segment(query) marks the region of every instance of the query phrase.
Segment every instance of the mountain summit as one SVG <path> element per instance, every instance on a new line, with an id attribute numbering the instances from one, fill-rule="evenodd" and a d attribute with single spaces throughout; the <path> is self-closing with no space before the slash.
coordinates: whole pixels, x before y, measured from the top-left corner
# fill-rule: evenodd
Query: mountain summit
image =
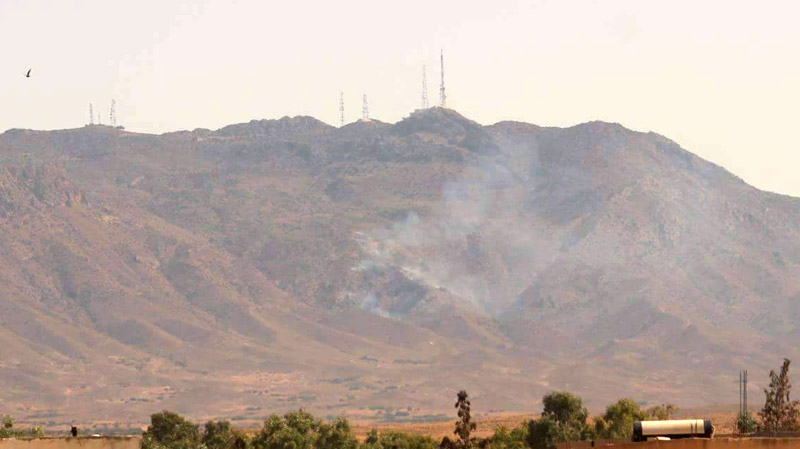
<path id="1" fill-rule="evenodd" d="M 96 127 L 50 132 L 15 130 L 0 135 L 0 387 L 2 409 L 30 422 L 46 416 L 55 423 L 94 418 L 143 423 L 150 412 L 169 408 L 195 417 L 226 415 L 256 421 L 265 414 L 300 407 L 327 414 L 396 418 L 388 409 L 419 417 L 449 412 L 451 391 L 466 388 L 485 410 L 531 411 L 545 391 L 568 388 L 582 395 L 594 409 L 622 396 L 689 406 L 723 402 L 740 368 L 766 372 L 784 357 L 797 358 L 800 329 L 800 200 L 756 190 L 722 168 L 691 154 L 658 134 L 633 132 L 617 124 L 591 122 L 568 128 L 545 128 L 513 121 L 483 127 L 451 110 L 432 107 L 391 125 L 373 121 L 334 128 L 308 116 L 258 121 L 211 130 L 149 135 Z"/>

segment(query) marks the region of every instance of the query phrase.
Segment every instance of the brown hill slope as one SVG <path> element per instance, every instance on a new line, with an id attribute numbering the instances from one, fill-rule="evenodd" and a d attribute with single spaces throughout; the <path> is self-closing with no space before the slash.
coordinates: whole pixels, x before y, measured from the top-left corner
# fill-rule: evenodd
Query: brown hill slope
<path id="1" fill-rule="evenodd" d="M 756 373 L 798 353 L 791 343 L 800 335 L 800 200 L 757 191 L 721 168 L 700 159 L 659 135 L 631 132 L 618 125 L 596 122 L 560 129 L 506 122 L 485 128 L 449 110 L 433 108 L 395 124 L 357 122 L 338 129 L 306 117 L 250 122 L 213 131 L 199 130 L 152 136 L 98 126 L 51 132 L 13 130 L 0 136 L 0 408 L 27 419 L 59 422 L 71 417 L 141 422 L 151 411 L 170 407 L 194 416 L 223 415 L 246 419 L 301 406 L 323 413 L 401 419 L 450 411 L 450 390 L 465 387 L 485 409 L 533 411 L 542 392 L 565 387 L 584 395 L 594 407 L 621 396 L 694 405 L 731 401 L 732 381 L 740 367 Z"/>

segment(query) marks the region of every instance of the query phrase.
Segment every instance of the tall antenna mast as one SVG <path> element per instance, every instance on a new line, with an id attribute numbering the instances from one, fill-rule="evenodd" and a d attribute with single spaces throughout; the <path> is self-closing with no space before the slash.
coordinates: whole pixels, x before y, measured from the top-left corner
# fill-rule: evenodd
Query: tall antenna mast
<path id="1" fill-rule="evenodd" d="M 111 100 L 111 111 L 108 115 L 108 123 L 112 126 L 116 127 L 117 125 L 117 100 Z"/>
<path id="2" fill-rule="evenodd" d="M 428 109 L 429 105 L 427 85 L 426 76 L 426 67 L 427 66 L 423 65 L 422 78 L 422 109 Z"/>
<path id="3" fill-rule="evenodd" d="M 739 433 L 742 434 L 747 430 L 745 427 L 749 417 L 749 411 L 747 395 L 748 389 L 747 385 L 748 381 L 748 373 L 746 369 L 740 372 L 739 379 L 739 403 L 740 407 L 739 412 L 739 416 L 737 417 L 736 426 Z"/>
<path id="4" fill-rule="evenodd" d="M 340 92 L 339 110 L 340 114 L 340 126 L 344 126 L 345 122 L 344 115 L 344 104 L 343 93 L 341 90 Z"/>
<path id="5" fill-rule="evenodd" d="M 365 93 L 363 96 L 362 115 L 362 119 L 365 120 L 369 120 L 369 110 L 368 105 L 367 96 Z"/>
<path id="6" fill-rule="evenodd" d="M 93 125 L 94 123 L 94 119 L 93 106 L 91 102 L 89 104 L 89 125 Z"/>
<path id="7" fill-rule="evenodd" d="M 115 100 L 112 99 L 109 118 L 110 118 L 110 124 L 112 127 L 116 127 L 117 122 L 116 117 L 116 104 Z"/>
<path id="8" fill-rule="evenodd" d="M 744 433 L 742 427 L 742 423 L 744 419 L 743 417 L 744 413 L 743 402 L 743 373 L 744 372 L 740 371 L 739 376 L 739 409 L 736 424 L 737 431 L 741 434 Z"/>
<path id="9" fill-rule="evenodd" d="M 748 374 L 747 370 L 744 370 L 743 377 L 743 410 L 746 416 L 749 416 L 748 405 L 747 392 Z"/>
<path id="10" fill-rule="evenodd" d="M 440 105 L 442 108 L 446 108 L 446 98 L 444 78 L 444 66 L 443 51 L 442 49 L 440 54 L 441 70 L 441 74 L 440 97 Z"/>

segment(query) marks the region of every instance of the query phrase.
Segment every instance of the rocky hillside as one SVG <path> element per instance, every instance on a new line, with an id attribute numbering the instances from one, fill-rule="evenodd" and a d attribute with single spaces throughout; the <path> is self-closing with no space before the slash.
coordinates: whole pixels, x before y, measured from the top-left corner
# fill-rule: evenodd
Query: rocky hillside
<path id="1" fill-rule="evenodd" d="M 334 128 L 309 117 L 254 121 L 213 131 L 200 129 L 154 136 L 100 126 L 52 132 L 12 130 L 0 135 L 0 407 L 24 420 L 56 424 L 80 418 L 138 424 L 152 411 L 170 407 L 198 418 L 213 415 L 245 421 L 299 406 L 323 414 L 395 419 L 423 419 L 450 411 L 453 390 L 467 388 L 479 410 L 533 411 L 546 390 L 567 388 L 583 395 L 594 409 L 622 396 L 689 406 L 734 402 L 737 370 L 749 368 L 756 387 L 784 356 L 797 357 L 800 332 L 800 200 L 763 192 L 657 134 L 632 132 L 616 124 L 594 122 L 563 129 L 511 122 L 482 126 L 450 110 L 433 107 L 392 125 L 371 120 Z"/>

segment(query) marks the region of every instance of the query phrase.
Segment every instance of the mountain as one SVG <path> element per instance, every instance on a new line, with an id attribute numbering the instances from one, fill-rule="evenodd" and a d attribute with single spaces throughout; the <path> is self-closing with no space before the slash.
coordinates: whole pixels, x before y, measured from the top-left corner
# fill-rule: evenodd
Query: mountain
<path id="1" fill-rule="evenodd" d="M 537 411 L 542 393 L 565 388 L 582 395 L 594 410 L 619 397 L 692 406 L 734 402 L 737 370 L 750 369 L 756 389 L 783 358 L 799 356 L 800 315 L 800 200 L 757 190 L 720 167 L 691 154 L 660 134 L 632 132 L 617 124 L 591 122 L 568 128 L 546 128 L 511 121 L 483 127 L 451 110 L 432 107 L 394 124 L 363 120 L 337 129 L 308 116 L 256 121 L 221 128 L 148 135 L 103 126 L 57 131 L 9 130 L 0 137 L 0 410 L 25 421 L 59 425 L 78 420 L 138 425 L 156 410 L 173 409 L 198 419 L 220 415 L 244 422 L 300 406 L 320 414 L 388 420 L 425 419 L 450 413 L 454 392 L 466 387 L 478 410 Z"/>

